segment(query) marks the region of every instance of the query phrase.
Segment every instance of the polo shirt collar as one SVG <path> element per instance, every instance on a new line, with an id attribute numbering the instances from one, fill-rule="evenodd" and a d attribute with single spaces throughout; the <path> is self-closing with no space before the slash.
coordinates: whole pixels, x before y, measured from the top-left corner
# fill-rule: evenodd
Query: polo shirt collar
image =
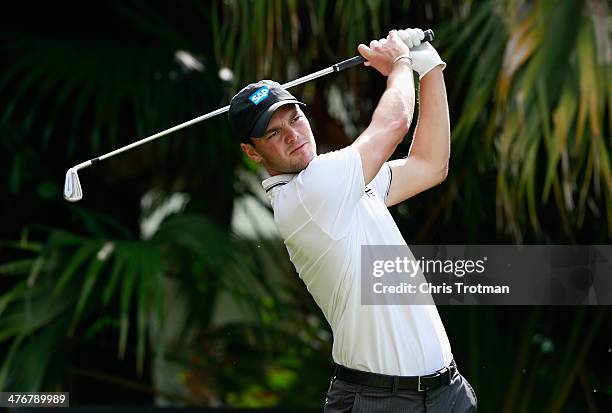
<path id="1" fill-rule="evenodd" d="M 292 180 L 297 174 L 279 174 L 281 175 L 276 175 L 266 179 L 262 183 L 263 187 L 266 192 L 270 191 L 274 187 L 286 184 Z"/>

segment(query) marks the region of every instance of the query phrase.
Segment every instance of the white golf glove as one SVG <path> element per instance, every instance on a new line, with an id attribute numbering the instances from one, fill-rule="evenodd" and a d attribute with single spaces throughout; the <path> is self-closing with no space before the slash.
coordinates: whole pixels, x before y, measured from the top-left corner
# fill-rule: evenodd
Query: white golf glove
<path id="1" fill-rule="evenodd" d="M 399 36 L 410 49 L 410 57 L 412 61 L 412 67 L 419 75 L 419 79 L 422 79 L 429 71 L 441 64 L 443 71 L 447 64 L 442 60 L 437 52 L 429 42 L 421 42 L 424 38 L 424 32 L 420 29 L 407 29 L 398 31 Z"/>

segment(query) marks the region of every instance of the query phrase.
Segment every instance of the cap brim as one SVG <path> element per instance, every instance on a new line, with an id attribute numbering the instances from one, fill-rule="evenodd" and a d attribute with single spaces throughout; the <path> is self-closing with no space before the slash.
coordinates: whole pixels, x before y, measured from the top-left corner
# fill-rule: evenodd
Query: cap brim
<path id="1" fill-rule="evenodd" d="M 269 122 L 273 115 L 276 110 L 280 107 L 284 105 L 291 104 L 297 104 L 301 106 L 307 106 L 301 102 L 294 99 L 290 99 L 288 100 L 284 100 L 277 102 L 272 105 L 264 112 L 259 116 L 253 129 L 251 135 L 254 137 L 261 137 L 265 132 L 268 126 Z"/>

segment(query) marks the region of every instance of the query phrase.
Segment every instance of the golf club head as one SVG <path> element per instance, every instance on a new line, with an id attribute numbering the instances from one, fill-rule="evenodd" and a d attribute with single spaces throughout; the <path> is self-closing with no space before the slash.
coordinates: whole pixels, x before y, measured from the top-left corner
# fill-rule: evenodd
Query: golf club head
<path id="1" fill-rule="evenodd" d="M 68 201 L 72 202 L 76 202 L 82 199 L 82 190 L 76 168 L 70 168 L 66 174 L 64 189 L 64 198 Z"/>

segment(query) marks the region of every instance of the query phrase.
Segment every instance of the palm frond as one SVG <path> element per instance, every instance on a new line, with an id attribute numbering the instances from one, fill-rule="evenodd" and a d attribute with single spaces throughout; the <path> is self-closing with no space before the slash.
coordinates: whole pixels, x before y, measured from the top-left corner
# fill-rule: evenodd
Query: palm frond
<path id="1" fill-rule="evenodd" d="M 498 228 L 505 231 L 517 242 L 522 242 L 528 227 L 534 239 L 543 239 L 552 228 L 544 228 L 540 215 L 543 207 L 550 205 L 549 194 L 554 189 L 554 206 L 558 211 L 566 237 L 571 240 L 581 228 L 587 203 L 595 201 L 605 209 L 609 237 L 612 233 L 610 202 L 610 151 L 603 134 L 605 108 L 611 105 L 603 82 L 607 65 L 597 54 L 593 19 L 584 12 L 586 3 L 578 1 L 558 3 L 542 1 L 523 5 L 517 13 L 503 8 L 491 8 L 494 2 L 487 2 L 478 7 L 474 17 L 478 25 L 470 21 L 456 38 L 480 45 L 480 56 L 477 60 L 458 52 L 465 43 L 457 42 L 446 52 L 449 60 L 461 59 L 462 65 L 451 101 L 457 100 L 458 91 L 463 90 L 464 77 L 471 72 L 471 82 L 468 86 L 461 115 L 453 128 L 454 150 L 460 158 L 466 149 L 475 147 L 470 141 L 480 141 L 485 150 L 495 149 L 497 162 L 489 162 L 487 168 L 497 168 L 497 206 Z M 566 30 L 576 16 L 581 16 L 577 30 Z M 477 133 L 478 125 L 486 125 L 485 134 Z M 511 1 L 504 7 L 514 7 Z M 503 44 L 503 59 L 499 52 Z"/>

